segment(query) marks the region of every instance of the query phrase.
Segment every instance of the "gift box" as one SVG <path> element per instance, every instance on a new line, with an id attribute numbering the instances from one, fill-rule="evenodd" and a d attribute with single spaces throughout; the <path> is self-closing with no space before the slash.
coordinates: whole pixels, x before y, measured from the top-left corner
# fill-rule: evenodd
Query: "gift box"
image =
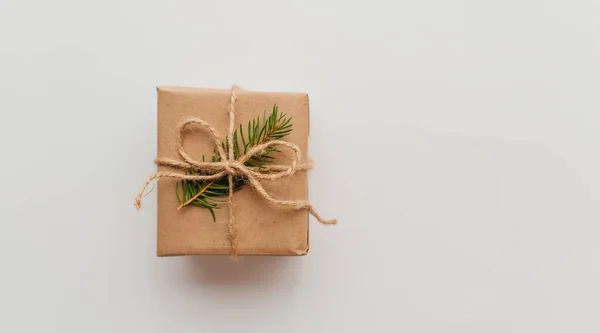
<path id="1" fill-rule="evenodd" d="M 157 251 L 158 256 L 217 254 L 227 255 L 232 254 L 231 225 L 227 203 L 220 204 L 218 209 L 214 209 L 214 218 L 206 207 L 188 205 L 180 210 L 181 202 L 178 196 L 181 179 L 164 177 L 157 184 L 158 212 L 158 228 Z M 235 223 L 236 255 L 305 255 L 308 250 L 308 209 L 290 209 L 270 203 L 250 186 L 242 186 L 233 194 Z M 229 129 L 232 90 L 176 87 L 158 87 L 158 158 L 180 159 L 177 144 L 181 121 L 187 117 L 197 117 L 207 122 L 218 132 L 219 139 L 224 142 Z M 295 144 L 301 150 L 303 161 L 307 160 L 309 128 L 309 106 L 308 95 L 303 93 L 283 93 L 259 92 L 236 89 L 235 116 L 236 129 L 242 124 L 242 129 L 258 115 L 267 115 L 275 106 L 292 119 L 293 129 L 283 140 Z M 273 197 L 284 200 L 308 200 L 307 175 L 305 171 L 299 171 L 290 176 L 271 181 L 265 180 L 260 181 L 265 190 Z M 194 160 L 199 161 L 214 154 L 215 144 L 206 131 L 192 126 L 185 135 L 185 150 Z M 273 155 L 277 163 L 285 164 L 291 162 L 295 152 L 283 149 Z M 165 171 L 170 168 L 159 164 L 158 171 Z"/>

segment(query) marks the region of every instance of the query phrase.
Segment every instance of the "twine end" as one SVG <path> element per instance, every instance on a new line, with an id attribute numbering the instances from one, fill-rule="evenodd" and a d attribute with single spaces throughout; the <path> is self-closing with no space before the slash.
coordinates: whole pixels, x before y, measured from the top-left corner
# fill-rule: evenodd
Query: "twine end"
<path id="1" fill-rule="evenodd" d="M 333 225 L 337 224 L 337 219 L 329 219 L 329 220 L 321 218 L 319 214 L 317 214 L 317 213 L 312 206 L 309 203 L 307 207 L 305 207 L 310 213 L 312 215 L 321 223 L 324 224 L 328 224 Z"/>

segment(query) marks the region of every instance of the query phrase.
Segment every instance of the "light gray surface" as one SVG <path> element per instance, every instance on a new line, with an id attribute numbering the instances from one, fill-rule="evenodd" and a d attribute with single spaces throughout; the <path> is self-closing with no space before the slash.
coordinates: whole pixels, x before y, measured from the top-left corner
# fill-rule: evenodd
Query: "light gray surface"
<path id="1" fill-rule="evenodd" d="M 599 332 L 600 299 L 600 160 L 598 152 L 600 111 L 600 6 L 592 1 L 343 1 L 121 1 L 5 1 L 0 2 L 0 139 L 3 157 L 0 166 L 0 254 L 0 331 L 5 332 L 396 332 Z M 311 252 L 304 258 L 155 258 L 155 195 L 150 195 L 142 212 L 134 212 L 133 199 L 142 181 L 155 169 L 155 85 L 186 85 L 224 88 L 234 83 L 250 89 L 308 91 L 312 105 L 310 154 L 318 166 L 310 175 L 310 198 L 324 217 L 336 216 L 341 224 L 328 228 L 311 221 Z"/>

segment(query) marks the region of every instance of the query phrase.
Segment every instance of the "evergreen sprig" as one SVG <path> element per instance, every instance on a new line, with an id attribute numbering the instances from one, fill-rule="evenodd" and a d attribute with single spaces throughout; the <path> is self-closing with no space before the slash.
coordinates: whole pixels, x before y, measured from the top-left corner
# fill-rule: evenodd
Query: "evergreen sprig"
<path id="1" fill-rule="evenodd" d="M 262 118 L 259 116 L 247 123 L 246 135 L 240 123 L 239 134 L 237 128 L 233 134 L 233 142 L 234 158 L 237 159 L 253 147 L 274 140 L 280 139 L 288 135 L 292 130 L 291 118 L 284 113 L 278 111 L 278 107 L 275 103 L 269 116 L 265 110 Z M 228 175 L 211 181 L 195 181 L 181 180 L 176 185 L 176 195 L 181 209 L 188 205 L 192 205 L 207 208 L 211 214 L 214 222 L 216 220 L 214 209 L 219 209 L 219 203 L 226 202 L 225 198 L 229 193 Z M 272 153 L 280 152 L 275 148 L 269 147 L 259 153 L 254 155 L 243 164 L 250 167 L 263 168 L 274 159 Z M 248 181 L 244 176 L 233 176 L 233 190 L 237 191 Z M 215 147 L 212 154 L 211 162 L 220 162 L 221 158 Z M 208 173 L 191 168 L 187 173 L 193 175 L 208 175 Z M 229 154 L 229 138 L 221 145 L 225 153 Z M 204 155 L 201 160 L 205 161 Z"/>

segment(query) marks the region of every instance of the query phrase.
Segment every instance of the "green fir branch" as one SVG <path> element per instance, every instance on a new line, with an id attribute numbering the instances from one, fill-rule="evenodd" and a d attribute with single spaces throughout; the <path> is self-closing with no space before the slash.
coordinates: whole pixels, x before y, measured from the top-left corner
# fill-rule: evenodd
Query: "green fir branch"
<path id="1" fill-rule="evenodd" d="M 283 113 L 278 111 L 278 107 L 275 103 L 272 112 L 268 115 L 264 110 L 263 117 L 259 116 L 248 122 L 245 134 L 241 124 L 233 133 L 233 145 L 234 159 L 238 159 L 255 146 L 274 140 L 282 139 L 292 131 L 292 118 Z M 211 214 L 213 221 L 216 221 L 214 210 L 220 208 L 219 204 L 227 201 L 223 198 L 229 195 L 228 175 L 211 181 L 197 181 L 181 180 L 176 185 L 176 197 L 180 204 L 179 209 L 189 205 L 207 208 Z M 262 168 L 274 160 L 272 153 L 280 152 L 273 147 L 269 147 L 261 152 L 254 155 L 244 164 L 249 167 Z M 234 192 L 240 189 L 248 180 L 242 176 L 233 176 L 233 188 Z M 211 162 L 220 162 L 221 158 L 215 147 L 212 154 Z M 208 175 L 210 174 L 192 168 L 187 172 L 191 175 Z M 229 138 L 227 136 L 221 147 L 229 155 Z M 201 160 L 205 161 L 204 155 Z"/>

